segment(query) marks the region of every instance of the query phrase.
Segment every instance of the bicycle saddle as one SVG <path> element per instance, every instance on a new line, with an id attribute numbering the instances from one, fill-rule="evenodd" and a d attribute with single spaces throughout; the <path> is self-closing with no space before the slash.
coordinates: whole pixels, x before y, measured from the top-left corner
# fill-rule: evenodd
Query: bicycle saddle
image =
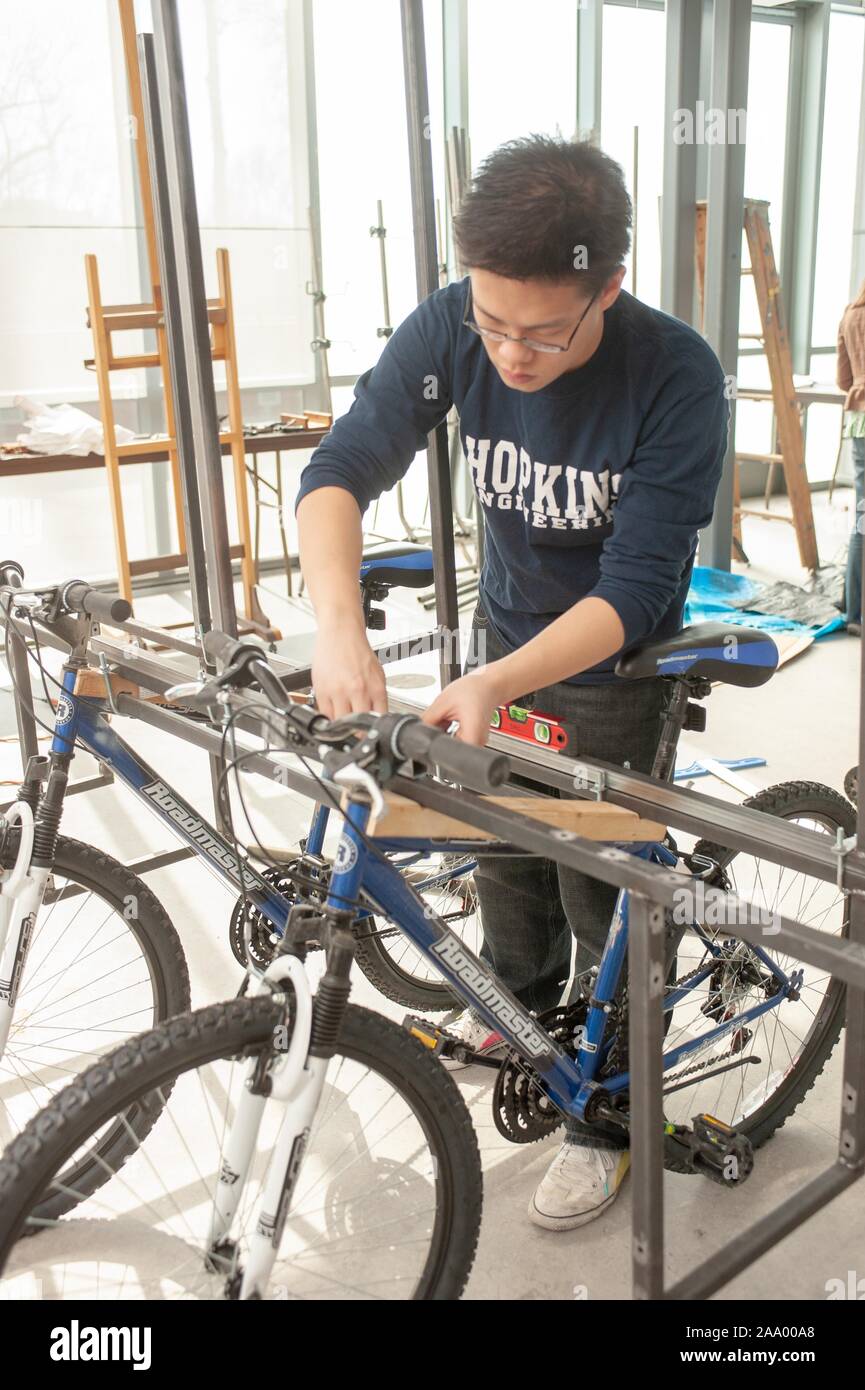
<path id="1" fill-rule="evenodd" d="M 633 678 L 652 676 L 701 677 L 743 687 L 756 687 L 768 681 L 778 666 L 778 650 L 772 638 L 758 629 L 720 623 L 708 622 L 686 627 L 673 637 L 636 645 L 620 658 L 615 668 L 616 675 Z"/>
<path id="2" fill-rule="evenodd" d="M 392 587 L 425 588 L 433 584 L 433 558 L 431 550 L 417 545 L 406 544 L 383 549 L 364 559 L 360 567 L 360 580 L 362 584 L 383 583 Z"/>

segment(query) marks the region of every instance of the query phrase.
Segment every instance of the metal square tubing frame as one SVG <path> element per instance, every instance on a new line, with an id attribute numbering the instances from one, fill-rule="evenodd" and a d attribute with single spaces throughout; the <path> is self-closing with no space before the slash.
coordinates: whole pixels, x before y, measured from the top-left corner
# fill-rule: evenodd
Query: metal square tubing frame
<path id="1" fill-rule="evenodd" d="M 138 34 L 138 48 L 148 145 L 172 391 L 175 405 L 177 447 L 187 528 L 191 524 L 188 551 L 193 610 L 199 637 L 213 625 L 234 636 L 237 628 L 218 427 L 218 415 L 211 358 L 206 298 L 176 0 L 152 0 L 154 34 Z"/>
<path id="2" fill-rule="evenodd" d="M 838 1162 L 671 1288 L 663 1286 L 662 998 L 664 978 L 664 909 L 675 907 L 684 880 L 680 874 L 636 858 L 615 846 L 599 845 L 493 804 L 482 797 L 425 779 L 394 778 L 390 787 L 424 805 L 486 830 L 526 851 L 555 860 L 632 893 L 629 940 L 630 1014 L 632 1161 L 633 1170 L 632 1235 L 633 1294 L 636 1299 L 695 1299 L 708 1297 L 861 1176 L 865 1167 L 865 853 L 846 845 L 843 854 L 822 835 L 698 793 L 599 762 L 570 760 L 542 749 L 528 749 L 502 735 L 493 735 L 489 743 L 508 754 L 512 771 L 576 797 L 601 797 L 735 848 L 757 850 L 773 861 L 842 885 L 851 902 L 850 939 L 837 939 L 789 918 L 777 917 L 773 933 L 776 949 L 847 983 L 847 1020 Z M 95 667 L 105 657 L 115 671 L 160 694 L 185 673 L 162 660 L 109 639 L 96 638 L 90 658 Z M 215 757 L 222 737 L 216 729 L 123 694 L 116 699 L 120 713 L 177 736 Z M 320 786 L 313 778 L 278 762 L 263 750 L 244 760 L 248 770 L 275 780 L 289 790 L 320 800 Z M 764 924 L 736 895 L 707 888 L 706 903 L 726 914 L 743 940 L 761 944 Z M 252 714 L 238 722 L 242 729 L 261 735 L 260 719 Z M 276 662 L 287 687 L 298 674 Z M 860 723 L 860 766 L 865 762 L 865 724 Z M 862 845 L 864 810 L 859 805 L 857 843 Z M 394 701 L 396 708 L 415 713 L 410 703 Z M 865 682 L 865 647 L 860 678 Z"/>
<path id="3" fill-rule="evenodd" d="M 423 17 L 423 0 L 400 0 L 414 241 L 418 302 L 425 300 L 438 286 L 438 261 L 427 75 Z M 427 459 L 437 624 L 445 639 L 441 647 L 440 671 L 442 686 L 460 675 L 459 644 L 459 619 L 453 527 L 453 511 L 446 421 L 442 421 L 428 436 Z"/>
<path id="4" fill-rule="evenodd" d="M 728 375 L 738 376 L 738 361 L 742 226 L 744 206 L 745 142 L 725 142 L 708 146 L 704 333 Z M 711 78 L 711 107 L 726 112 L 747 107 L 751 12 L 751 0 L 714 0 L 712 15 Z M 731 396 L 727 452 L 712 520 L 701 535 L 701 563 L 729 571 L 732 544 L 735 455 L 735 396 Z"/>

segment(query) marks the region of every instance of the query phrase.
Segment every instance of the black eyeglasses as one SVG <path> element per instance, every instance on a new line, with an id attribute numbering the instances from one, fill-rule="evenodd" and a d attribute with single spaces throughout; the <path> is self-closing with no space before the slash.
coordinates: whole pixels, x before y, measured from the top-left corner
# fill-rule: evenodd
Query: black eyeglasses
<path id="1" fill-rule="evenodd" d="M 484 338 L 497 343 L 509 341 L 521 343 L 533 351 L 548 353 L 563 353 L 569 350 L 580 327 L 597 296 L 597 291 L 593 294 L 565 345 L 554 344 L 524 337 L 514 337 L 501 332 L 482 327 L 471 317 L 473 306 L 471 284 L 469 282 L 466 315 L 462 324 Z"/>

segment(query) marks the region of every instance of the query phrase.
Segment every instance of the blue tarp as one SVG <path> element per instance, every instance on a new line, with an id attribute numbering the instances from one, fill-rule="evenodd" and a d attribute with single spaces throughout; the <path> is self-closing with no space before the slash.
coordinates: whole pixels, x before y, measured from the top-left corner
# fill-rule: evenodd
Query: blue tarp
<path id="1" fill-rule="evenodd" d="M 685 625 L 713 621 L 758 628 L 767 632 L 784 631 L 808 633 L 816 639 L 845 627 L 844 618 L 840 615 L 819 626 L 810 626 L 788 618 L 759 612 L 759 596 L 764 587 L 743 575 L 703 566 L 694 566 L 684 617 Z M 753 600 L 752 606 L 744 610 L 730 605 L 743 603 Z"/>

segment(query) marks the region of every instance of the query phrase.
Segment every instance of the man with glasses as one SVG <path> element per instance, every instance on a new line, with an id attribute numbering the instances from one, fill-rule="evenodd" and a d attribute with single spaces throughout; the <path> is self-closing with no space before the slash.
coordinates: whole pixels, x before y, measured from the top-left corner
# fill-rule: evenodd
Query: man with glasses
<path id="1" fill-rule="evenodd" d="M 650 772 L 660 732 L 665 685 L 659 677 L 622 681 L 613 671 L 621 652 L 639 641 L 679 632 L 699 530 L 710 521 L 726 448 L 728 409 L 723 372 L 713 352 L 695 330 L 622 292 L 632 210 L 620 167 L 589 143 L 533 136 L 505 144 L 481 165 L 454 220 L 455 243 L 467 277 L 431 294 L 396 330 L 374 368 L 359 377 L 351 410 L 338 420 L 303 472 L 297 510 L 302 566 L 319 625 L 312 673 L 317 704 L 329 716 L 387 707 L 384 676 L 367 640 L 357 594 L 364 510 L 403 476 L 426 437 L 457 405 L 461 440 L 485 523 L 484 563 L 466 673 L 436 697 L 425 718 L 478 745 L 486 741 L 494 707 L 508 702 L 536 708 L 559 719 L 569 736 L 569 753 Z M 615 905 L 616 889 L 538 857 L 487 858 L 476 873 L 484 935 L 483 958 L 527 1008 L 538 1013 L 559 1003 L 570 972 L 573 934 L 578 976 L 598 963 Z M 528 1206 L 531 1220 L 551 1230 L 569 1229 L 594 1219 L 614 1200 L 628 1168 L 621 1139 L 573 1126 Z M 502 1040 L 467 1010 L 448 1029 L 476 1051 L 494 1051 Z"/>

